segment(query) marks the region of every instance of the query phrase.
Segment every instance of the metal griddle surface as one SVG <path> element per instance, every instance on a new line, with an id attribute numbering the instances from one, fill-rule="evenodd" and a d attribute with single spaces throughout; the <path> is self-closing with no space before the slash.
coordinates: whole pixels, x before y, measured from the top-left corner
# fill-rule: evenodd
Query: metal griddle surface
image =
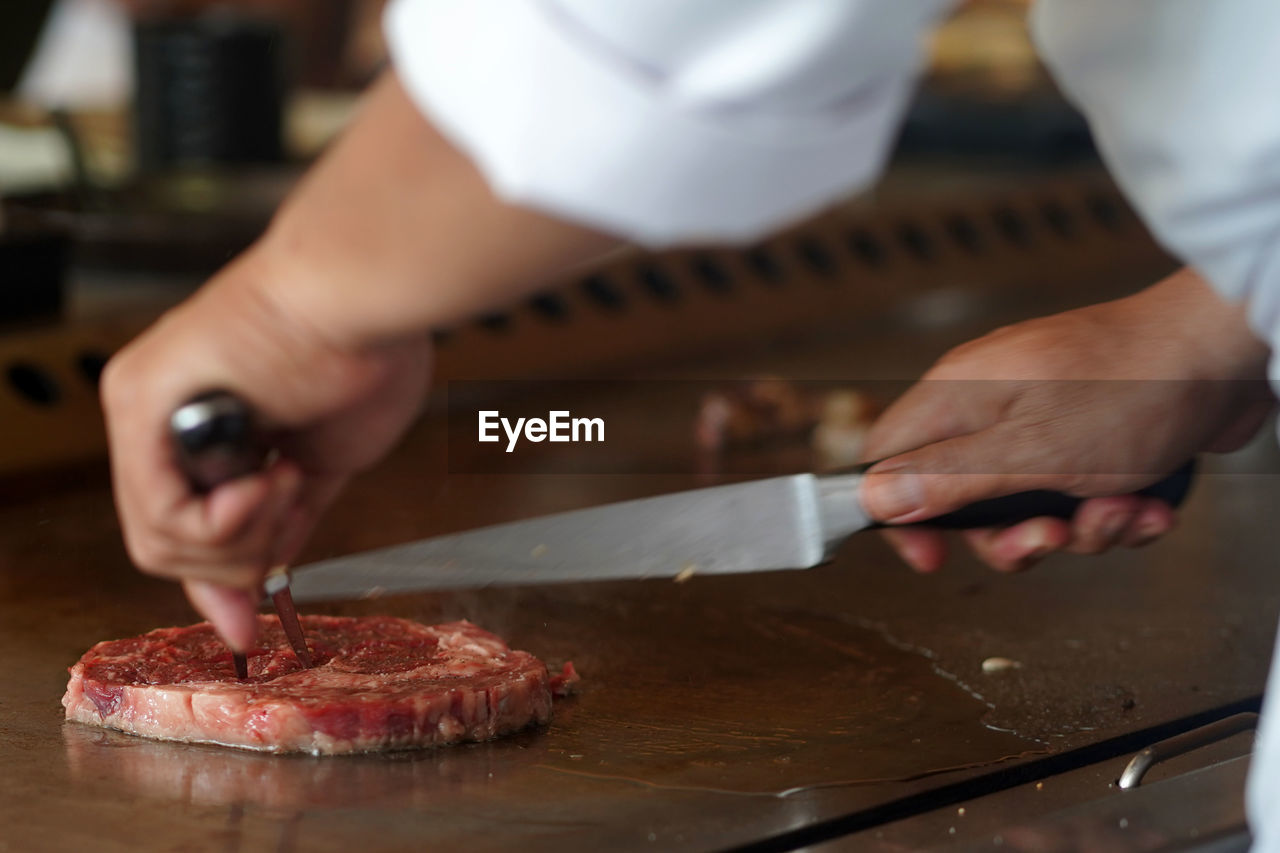
<path id="1" fill-rule="evenodd" d="M 267 756 L 209 747 L 156 743 L 61 722 L 65 668 L 96 641 L 193 620 L 176 587 L 132 572 L 123 553 L 105 476 L 100 472 L 76 487 L 33 494 L 0 507 L 0 842 L 18 850 L 387 850 L 464 844 L 467 849 L 706 849 L 748 844 L 1023 765 L 1031 773 L 1045 759 L 1255 697 L 1262 689 L 1280 592 L 1274 569 L 1275 532 L 1255 524 L 1256 508 L 1280 499 L 1272 477 L 1206 476 L 1191 500 L 1182 530 L 1153 548 L 1095 558 L 1057 558 L 1025 576 L 999 577 L 963 560 L 936 577 L 916 577 L 899 566 L 875 536 L 857 538 L 832 565 L 805 572 L 670 582 L 633 582 L 396 598 L 327 608 L 331 613 L 385 612 L 425 620 L 468 618 L 550 661 L 574 660 L 585 678 L 581 695 L 559 704 L 552 726 L 497 742 L 425 752 L 333 759 Z M 696 485 L 691 476 L 446 476 L 441 424 L 428 421 L 393 459 L 357 484 L 333 513 L 309 555 L 319 557 L 509 518 Z M 818 377 L 855 362 L 864 375 L 908 377 L 946 347 L 982 330 L 973 326 L 914 338 L 911 354 L 901 353 L 892 335 L 814 344 L 758 357 L 760 367 Z M 687 436 L 687 413 L 665 411 L 659 397 L 600 401 L 608 417 L 649 411 L 656 440 L 675 448 Z M 1016 658 L 1023 668 L 984 676 L 979 664 L 993 654 Z M 708 365 L 702 375 L 741 375 L 758 367 L 739 357 L 734 370 Z"/>

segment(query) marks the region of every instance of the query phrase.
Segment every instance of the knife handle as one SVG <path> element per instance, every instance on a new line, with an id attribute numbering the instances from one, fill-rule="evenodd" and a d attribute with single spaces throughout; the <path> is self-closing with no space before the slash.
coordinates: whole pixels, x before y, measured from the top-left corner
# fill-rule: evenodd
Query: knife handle
<path id="1" fill-rule="evenodd" d="M 193 397 L 173 412 L 170 418 L 170 429 L 178 466 L 194 491 L 204 495 L 223 483 L 261 470 L 266 460 L 269 449 L 262 436 L 251 408 L 238 397 L 226 391 L 214 390 Z"/>
<path id="2" fill-rule="evenodd" d="M 906 526 L 946 529 L 962 529 L 1009 526 L 1032 518 L 1047 517 L 1070 520 L 1085 499 L 1050 490 L 1032 490 L 977 502 L 950 513 Z M 1139 496 L 1159 498 L 1173 508 L 1179 507 L 1188 493 L 1193 482 L 1196 464 L 1192 459 L 1167 477 L 1152 485 L 1138 491 Z M 872 527 L 881 528 L 892 525 L 877 523 Z"/>

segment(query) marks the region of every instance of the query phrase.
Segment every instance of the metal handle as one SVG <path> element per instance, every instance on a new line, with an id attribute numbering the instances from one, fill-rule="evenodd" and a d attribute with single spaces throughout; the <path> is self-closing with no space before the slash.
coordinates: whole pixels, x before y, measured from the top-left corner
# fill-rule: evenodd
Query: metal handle
<path id="1" fill-rule="evenodd" d="M 268 454 L 268 447 L 259 430 L 251 408 L 236 396 L 227 391 L 215 390 L 198 395 L 175 410 L 170 419 L 170 430 L 173 438 L 178 466 L 194 490 L 206 494 L 223 483 L 261 470 Z"/>
<path id="2" fill-rule="evenodd" d="M 1132 758 L 1124 770 L 1118 782 L 1120 789 L 1131 789 L 1138 786 L 1147 772 L 1157 763 L 1164 761 L 1257 727 L 1259 715 L 1250 711 L 1233 715 L 1154 744 L 1138 753 Z"/>

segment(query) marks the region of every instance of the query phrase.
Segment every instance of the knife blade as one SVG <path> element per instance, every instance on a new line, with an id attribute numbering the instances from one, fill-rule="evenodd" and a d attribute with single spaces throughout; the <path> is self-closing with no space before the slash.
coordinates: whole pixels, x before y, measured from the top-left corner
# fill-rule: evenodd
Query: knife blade
<path id="1" fill-rule="evenodd" d="M 208 493 L 222 483 L 261 470 L 270 452 L 270 448 L 248 405 L 234 395 L 224 391 L 211 391 L 196 396 L 174 411 L 170 419 L 170 430 L 179 467 L 196 493 Z M 264 581 L 264 590 L 271 600 L 295 655 L 304 668 L 310 668 L 312 664 L 305 636 L 290 591 L 290 576 L 286 567 L 280 566 L 269 571 Z M 233 663 L 238 679 L 247 679 L 247 657 L 233 651 Z"/>
<path id="2" fill-rule="evenodd" d="M 650 578 L 811 568 L 828 560 L 843 541 L 857 531 L 881 527 L 863 510 L 859 494 L 867 466 L 854 472 L 832 475 L 798 474 L 615 503 L 442 536 L 315 563 L 294 569 L 293 595 L 303 602 L 477 587 Z M 978 503 L 926 522 L 927 526 L 951 529 L 1005 525 L 1040 516 L 1070 518 L 1082 500 L 1056 491 L 1030 491 Z M 1190 463 L 1141 493 L 1178 506 L 1190 488 L 1194 464 Z"/>

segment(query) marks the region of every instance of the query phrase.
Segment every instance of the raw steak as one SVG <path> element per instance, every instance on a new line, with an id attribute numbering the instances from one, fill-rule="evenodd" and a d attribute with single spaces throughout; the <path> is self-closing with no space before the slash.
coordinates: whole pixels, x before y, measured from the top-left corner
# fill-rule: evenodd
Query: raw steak
<path id="1" fill-rule="evenodd" d="M 249 679 L 236 679 L 231 657 L 208 623 L 155 630 L 142 636 L 96 644 L 70 670 L 71 676 L 63 702 L 68 719 L 159 739 L 212 743 L 266 751 L 335 754 L 418 747 L 488 739 L 550 721 L 553 690 L 561 694 L 577 677 L 570 664 L 553 679 L 542 662 L 527 652 L 510 650 L 502 639 L 465 621 L 429 626 L 397 618 L 306 616 L 301 618 L 317 665 L 306 671 L 299 666 L 275 616 L 259 616 L 259 645 L 248 654 Z"/>

